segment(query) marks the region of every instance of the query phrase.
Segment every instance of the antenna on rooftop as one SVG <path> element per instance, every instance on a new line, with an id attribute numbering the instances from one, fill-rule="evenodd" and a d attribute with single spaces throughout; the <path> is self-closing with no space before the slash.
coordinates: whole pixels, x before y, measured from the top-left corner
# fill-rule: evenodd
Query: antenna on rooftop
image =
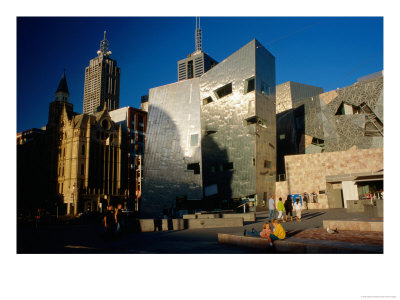
<path id="1" fill-rule="evenodd" d="M 111 55 L 111 51 L 108 50 L 109 45 L 109 41 L 106 38 L 106 31 L 104 31 L 104 38 L 100 43 L 100 48 L 97 52 L 98 55 L 108 56 Z"/>
<path id="2" fill-rule="evenodd" d="M 202 34 L 200 26 L 200 18 L 201 17 L 196 17 L 196 25 L 195 36 L 196 52 L 198 51 L 202 51 Z M 197 18 L 198 18 L 198 22 L 197 23 Z"/>

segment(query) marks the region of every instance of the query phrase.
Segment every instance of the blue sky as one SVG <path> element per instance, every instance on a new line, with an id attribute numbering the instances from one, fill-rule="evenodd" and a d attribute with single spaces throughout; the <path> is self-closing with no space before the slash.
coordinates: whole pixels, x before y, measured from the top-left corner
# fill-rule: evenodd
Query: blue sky
<path id="1" fill-rule="evenodd" d="M 177 81 L 177 61 L 194 51 L 195 45 L 194 37 L 195 17 L 35 17 L 29 18 L 23 17 L 17 19 L 17 132 L 46 125 L 48 116 L 48 105 L 52 100 L 65 67 L 70 95 L 70 101 L 74 106 L 74 111 L 82 113 L 83 102 L 84 70 L 90 59 L 95 57 L 105 29 L 110 43 L 111 57 L 116 60 L 121 71 L 120 106 L 140 107 L 140 96 L 147 94 L 150 88 Z M 278 84 L 288 81 L 293 81 L 322 87 L 327 91 L 352 84 L 360 77 L 383 69 L 383 17 L 203 17 L 200 22 L 203 33 L 203 50 L 219 62 L 255 38 L 269 50 L 276 58 L 276 79 Z"/>

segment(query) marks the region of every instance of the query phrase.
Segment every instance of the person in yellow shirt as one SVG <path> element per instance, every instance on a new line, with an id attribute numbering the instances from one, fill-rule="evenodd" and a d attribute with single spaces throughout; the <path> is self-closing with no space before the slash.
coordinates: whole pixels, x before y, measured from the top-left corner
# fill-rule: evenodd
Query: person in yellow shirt
<path id="1" fill-rule="evenodd" d="M 270 237 L 272 241 L 278 240 L 282 240 L 285 239 L 286 235 L 286 233 L 284 229 L 281 224 L 280 224 L 278 219 L 274 219 L 272 222 L 272 224 L 274 227 L 273 233 L 270 234 Z"/>

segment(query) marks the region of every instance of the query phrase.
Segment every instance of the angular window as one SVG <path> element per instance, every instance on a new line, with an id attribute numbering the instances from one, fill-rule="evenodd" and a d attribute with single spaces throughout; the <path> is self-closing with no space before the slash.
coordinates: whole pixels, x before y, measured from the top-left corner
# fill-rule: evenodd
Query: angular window
<path id="1" fill-rule="evenodd" d="M 256 124 L 257 120 L 257 117 L 255 116 L 253 117 L 251 117 L 245 120 L 246 121 L 246 125 Z"/>
<path id="2" fill-rule="evenodd" d="M 286 134 L 283 134 L 279 135 L 279 138 L 280 140 L 284 140 L 286 136 L 284 135 Z"/>
<path id="3" fill-rule="evenodd" d="M 206 105 L 214 101 L 212 99 L 211 97 L 206 97 L 208 98 L 203 99 L 203 105 Z"/>
<path id="4" fill-rule="evenodd" d="M 245 82 L 244 92 L 245 94 L 250 92 L 253 91 L 254 91 L 255 87 L 255 81 L 254 76 L 253 78 L 247 79 Z"/>
<path id="5" fill-rule="evenodd" d="M 211 166 L 211 172 L 214 173 L 215 173 L 215 166 Z"/>
<path id="6" fill-rule="evenodd" d="M 82 147 L 81 154 L 84 155 L 85 155 L 85 147 L 83 144 Z"/>
<path id="7" fill-rule="evenodd" d="M 322 147 L 324 146 L 324 140 L 313 137 L 311 144 L 316 145 Z"/>
<path id="8" fill-rule="evenodd" d="M 214 134 L 218 131 L 214 130 L 206 130 L 206 134 L 207 136 L 213 134 Z"/>
<path id="9" fill-rule="evenodd" d="M 232 93 L 232 83 L 230 83 L 226 85 L 222 87 L 221 87 L 214 91 L 215 94 L 218 99 L 228 95 Z"/>
<path id="10" fill-rule="evenodd" d="M 84 175 L 84 164 L 81 164 L 81 175 Z"/>
<path id="11" fill-rule="evenodd" d="M 200 164 L 198 163 L 191 163 L 193 164 L 188 164 L 187 166 L 187 170 L 193 170 L 194 172 L 194 174 L 200 174 Z"/>
<path id="12" fill-rule="evenodd" d="M 338 108 L 335 114 L 336 115 L 345 115 L 345 109 L 343 101 Z"/>
<path id="13" fill-rule="evenodd" d="M 191 137 L 190 140 L 190 145 L 193 146 L 198 146 L 198 134 L 193 134 L 189 137 Z"/>
<path id="14" fill-rule="evenodd" d="M 266 168 L 271 169 L 272 165 L 272 162 L 267 160 L 264 160 L 264 168 Z"/>
<path id="15" fill-rule="evenodd" d="M 233 162 L 227 162 L 223 164 L 223 170 L 232 170 L 233 168 Z"/>

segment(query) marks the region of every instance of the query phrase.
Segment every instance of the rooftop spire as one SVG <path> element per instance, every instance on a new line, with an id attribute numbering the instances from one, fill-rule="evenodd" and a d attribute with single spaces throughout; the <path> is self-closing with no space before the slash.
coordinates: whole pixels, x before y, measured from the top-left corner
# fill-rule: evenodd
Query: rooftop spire
<path id="1" fill-rule="evenodd" d="M 64 71 L 61 79 L 59 83 L 58 87 L 56 91 L 56 93 L 61 92 L 69 94 L 66 78 L 65 68 L 64 67 Z"/>
<path id="2" fill-rule="evenodd" d="M 196 25 L 195 36 L 196 52 L 198 51 L 202 51 L 202 34 L 200 26 L 200 18 L 201 17 L 196 17 Z M 198 18 L 198 22 L 197 23 L 197 18 Z"/>
<path id="3" fill-rule="evenodd" d="M 101 56 L 107 56 L 111 55 L 111 51 L 108 50 L 109 45 L 109 41 L 106 38 L 106 31 L 104 31 L 104 38 L 100 43 L 100 48 L 97 52 L 98 55 Z"/>

